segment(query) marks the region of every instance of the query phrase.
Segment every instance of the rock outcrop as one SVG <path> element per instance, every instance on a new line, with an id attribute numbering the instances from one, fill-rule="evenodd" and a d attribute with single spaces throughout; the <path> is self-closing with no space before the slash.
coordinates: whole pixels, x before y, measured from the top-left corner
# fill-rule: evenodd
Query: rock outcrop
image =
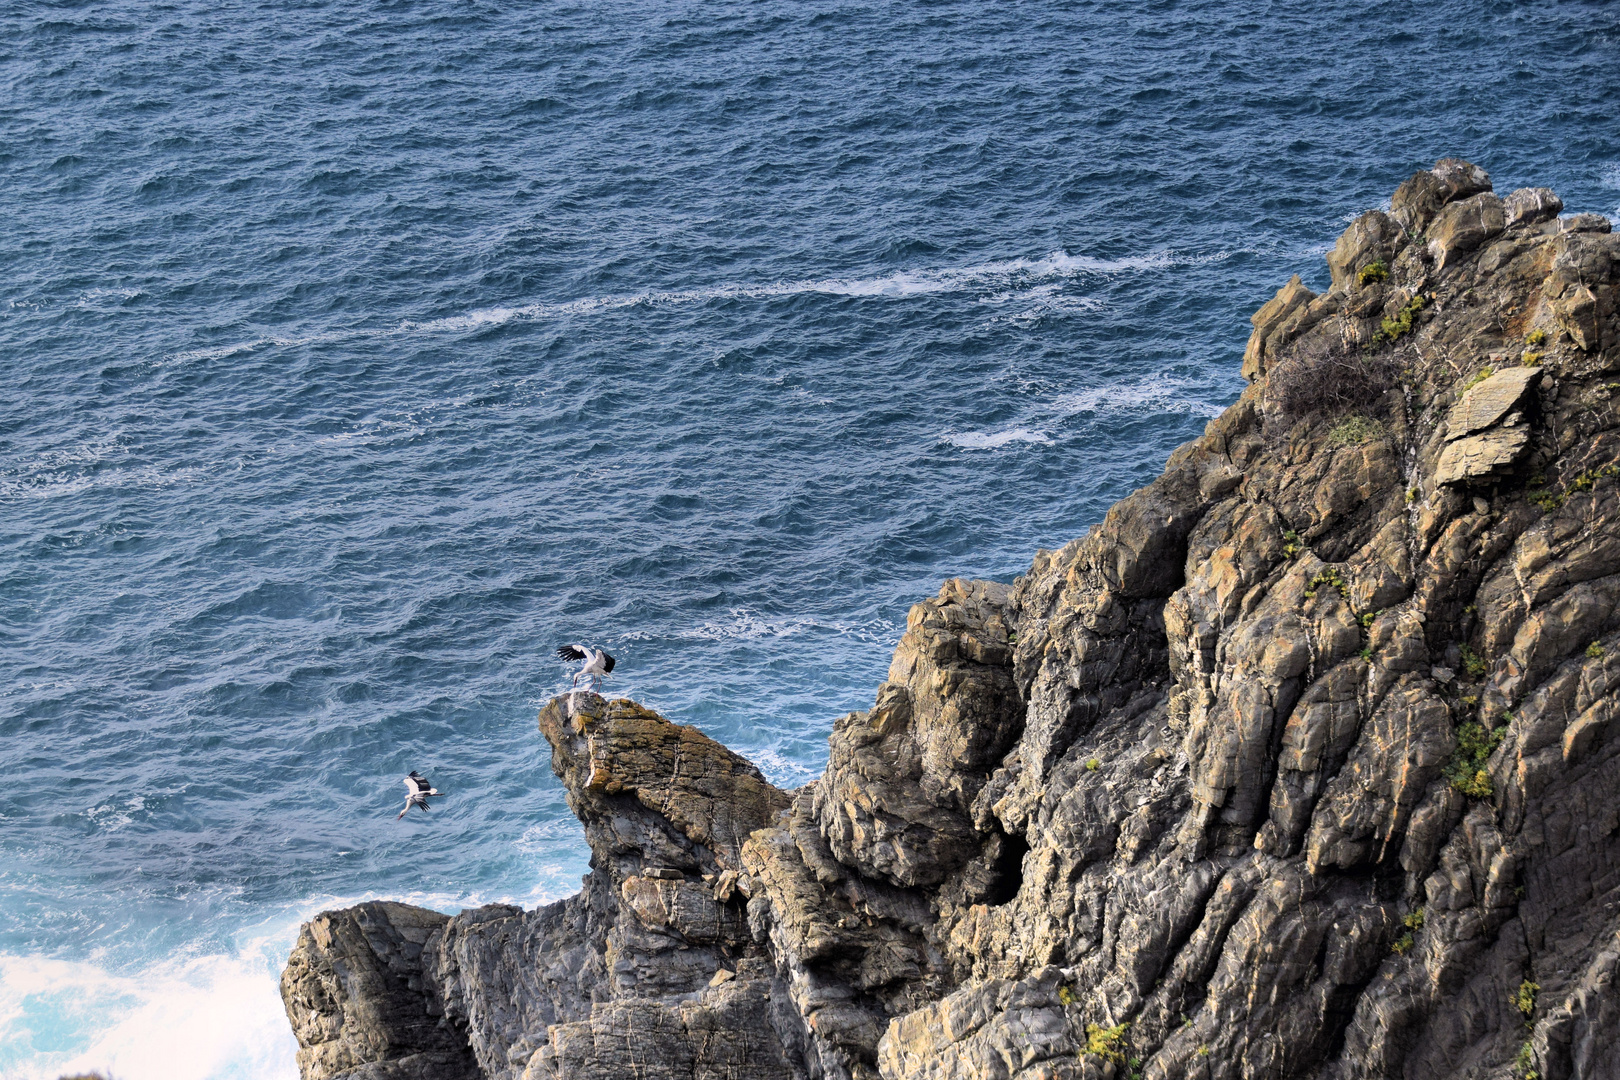
<path id="1" fill-rule="evenodd" d="M 352 1077 L 884 1080 L 1394 1080 L 1612 1080 L 1620 1075 L 1620 540 L 1620 241 L 1597 214 L 1568 216 L 1546 188 L 1496 195 L 1483 169 L 1450 159 L 1400 185 L 1390 207 L 1355 220 L 1328 256 L 1331 286 L 1318 296 L 1295 277 L 1254 316 L 1241 397 L 1085 537 L 1037 557 L 1013 586 L 955 580 L 915 608 L 872 708 L 835 721 L 826 773 L 797 792 L 779 792 L 738 756 L 631 703 L 582 694 L 550 702 L 539 721 L 594 856 L 581 894 L 532 913 L 498 905 L 446 917 L 387 903 L 324 914 L 305 927 L 282 982 L 306 1080 Z"/>

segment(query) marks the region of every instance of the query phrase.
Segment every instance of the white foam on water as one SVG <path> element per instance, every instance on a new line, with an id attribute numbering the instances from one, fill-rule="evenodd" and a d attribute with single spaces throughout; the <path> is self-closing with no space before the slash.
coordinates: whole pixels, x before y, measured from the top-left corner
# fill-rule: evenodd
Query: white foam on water
<path id="1" fill-rule="evenodd" d="M 821 771 L 803 763 L 789 759 L 776 748 L 768 747 L 750 750 L 747 755 L 771 783 L 786 790 L 794 789 L 818 777 Z"/>
<path id="2" fill-rule="evenodd" d="M 280 998 L 279 979 L 301 924 L 321 911 L 347 907 L 377 896 L 308 898 L 240 931 L 225 950 L 200 954 L 180 950 L 142 963 L 115 964 L 100 957 L 83 960 L 0 954 L 0 1075 L 9 1080 L 53 1080 L 60 1076 L 96 1071 L 119 1080 L 297 1080 L 296 1044 Z M 519 896 L 418 892 L 386 898 L 450 913 L 488 903 L 505 902 L 531 909 L 565 895 L 554 883 L 561 868 L 545 868 L 530 894 Z"/>
<path id="3" fill-rule="evenodd" d="M 947 433 L 941 437 L 949 443 L 965 449 L 997 449 L 1015 443 L 1029 443 L 1049 446 L 1053 440 L 1045 432 L 1022 427 L 992 432 Z"/>
<path id="4" fill-rule="evenodd" d="M 1185 377 L 1170 377 L 1160 374 L 1133 383 L 1113 384 L 1085 388 L 1057 396 L 1046 409 L 1054 418 L 1062 419 L 1086 413 L 1144 412 L 1178 412 L 1212 418 L 1220 414 L 1224 406 L 1209 399 L 1210 383 Z"/>
<path id="5" fill-rule="evenodd" d="M 165 356 L 164 363 L 207 362 L 266 347 L 298 347 L 338 341 L 427 334 L 476 332 L 521 320 L 542 320 L 643 306 L 676 306 L 737 299 L 765 299 L 814 294 L 868 298 L 901 298 L 984 289 L 994 290 L 992 302 L 1005 302 L 1051 281 L 1085 275 L 1108 276 L 1220 261 L 1231 253 L 1188 254 L 1169 249 L 1117 259 L 1103 259 L 1057 251 L 1040 258 L 999 260 L 957 268 L 926 268 L 871 277 L 806 279 L 754 284 L 725 284 L 702 289 L 658 291 L 584 298 L 572 301 L 489 307 L 431 320 L 405 320 L 392 327 L 331 331 L 294 337 L 269 336 L 245 342 L 180 351 Z"/>
<path id="6" fill-rule="evenodd" d="M 1135 412 L 1164 412 L 1212 418 L 1220 414 L 1224 406 L 1210 397 L 1211 385 L 1186 376 L 1171 377 L 1160 374 L 1135 382 L 1087 387 L 1062 394 L 1030 408 L 1003 428 L 962 433 L 948 432 L 939 436 L 942 440 L 958 447 L 971 450 L 996 450 L 1019 444 L 1048 445 L 1054 441 L 1051 430 L 1069 419 L 1090 414 L 1110 415 Z"/>
<path id="7" fill-rule="evenodd" d="M 790 638 L 809 633 L 831 633 L 864 641 L 891 641 L 898 637 L 896 626 L 888 621 L 879 619 L 864 621 L 818 619 L 811 617 L 772 617 L 747 607 L 729 608 L 725 617 L 708 620 L 690 630 L 686 636 L 702 640 L 754 640 Z M 625 639 L 636 639 L 636 634 L 626 634 Z"/>
<path id="8" fill-rule="evenodd" d="M 0 1075 L 26 1080 L 41 1080 L 95 1070 L 125 1080 L 295 1080 L 299 1076 L 295 1060 L 296 1044 L 279 998 L 278 975 L 288 950 L 265 938 L 236 953 L 160 962 L 134 971 L 116 971 L 91 962 L 0 955 Z"/>

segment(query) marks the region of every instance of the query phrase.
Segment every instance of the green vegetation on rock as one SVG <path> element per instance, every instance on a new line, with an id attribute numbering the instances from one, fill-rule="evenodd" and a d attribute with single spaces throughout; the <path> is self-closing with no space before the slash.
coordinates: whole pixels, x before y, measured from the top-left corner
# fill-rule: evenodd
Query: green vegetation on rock
<path id="1" fill-rule="evenodd" d="M 1362 267 L 1356 277 L 1357 284 L 1363 286 L 1375 282 L 1381 282 L 1387 280 L 1389 276 L 1388 268 L 1384 260 L 1378 259 Z"/>
<path id="2" fill-rule="evenodd" d="M 1394 342 L 1413 330 L 1415 316 L 1426 307 L 1431 298 L 1421 293 L 1413 296 L 1396 315 L 1384 318 L 1381 322 L 1379 332 L 1373 337 L 1372 347 Z"/>
<path id="3" fill-rule="evenodd" d="M 1382 435 L 1383 429 L 1380 423 L 1357 413 L 1342 418 L 1329 432 L 1329 438 L 1335 445 L 1346 446 L 1356 446 Z"/>
<path id="4" fill-rule="evenodd" d="M 1123 1022 L 1115 1026 L 1106 1028 L 1094 1023 L 1087 1023 L 1086 1028 L 1087 1039 L 1085 1053 L 1117 1065 L 1126 1065 L 1126 1055 L 1123 1044 L 1128 1022 Z"/>
<path id="5" fill-rule="evenodd" d="M 1515 1008 L 1529 1021 L 1535 1011 L 1536 998 L 1540 988 L 1539 984 L 1529 980 L 1524 980 L 1512 1000 Z"/>
<path id="6" fill-rule="evenodd" d="M 1342 597 L 1347 594 L 1347 586 L 1338 567 L 1328 566 L 1315 575 L 1308 584 L 1304 594 L 1306 598 L 1313 598 L 1321 587 L 1329 586 L 1339 591 Z"/>
<path id="7" fill-rule="evenodd" d="M 1488 799 L 1494 792 L 1494 787 L 1486 765 L 1490 756 L 1500 744 L 1505 733 L 1505 726 L 1489 730 L 1477 721 L 1467 721 L 1459 727 L 1453 755 L 1443 773 L 1454 789 L 1471 798 Z"/>

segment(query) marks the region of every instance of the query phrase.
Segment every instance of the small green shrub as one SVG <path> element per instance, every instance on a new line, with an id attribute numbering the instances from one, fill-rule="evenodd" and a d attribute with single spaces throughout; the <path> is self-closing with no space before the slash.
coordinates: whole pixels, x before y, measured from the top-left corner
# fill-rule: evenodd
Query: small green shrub
<path id="1" fill-rule="evenodd" d="M 1086 1028 L 1087 1041 L 1085 1052 L 1117 1065 L 1125 1065 L 1127 1058 L 1123 1045 L 1124 1038 L 1129 1022 L 1123 1022 L 1113 1027 L 1106 1028 L 1094 1023 L 1087 1023 Z"/>
<path id="2" fill-rule="evenodd" d="M 1415 943 L 1414 935 L 1410 932 L 1405 933 L 1392 944 L 1391 949 L 1396 955 L 1403 956 L 1410 952 Z"/>
<path id="3" fill-rule="evenodd" d="M 1329 432 L 1329 439 L 1333 444 L 1343 446 L 1356 446 L 1378 437 L 1383 433 L 1382 425 L 1377 422 L 1359 414 L 1353 414 L 1340 420 Z"/>
<path id="4" fill-rule="evenodd" d="M 1290 529 L 1283 533 L 1284 544 L 1283 555 L 1287 558 L 1292 558 L 1298 555 L 1303 548 L 1297 531 Z"/>
<path id="5" fill-rule="evenodd" d="M 1356 283 L 1360 286 L 1364 286 L 1370 283 L 1386 281 L 1389 276 L 1388 266 L 1380 258 L 1362 267 L 1356 277 Z"/>
<path id="6" fill-rule="evenodd" d="M 1565 496 L 1542 489 L 1533 489 L 1526 492 L 1526 499 L 1546 512 L 1560 508 L 1564 504 Z"/>
<path id="7" fill-rule="evenodd" d="M 1065 1007 L 1074 1005 L 1078 999 L 1072 987 L 1068 984 L 1064 984 L 1059 986 L 1058 995 L 1060 1003 Z"/>
<path id="8" fill-rule="evenodd" d="M 1420 494 L 1417 488 L 1407 489 L 1405 496 L 1405 502 L 1409 505 L 1417 501 Z"/>
<path id="9" fill-rule="evenodd" d="M 1544 355 L 1540 352 L 1526 350 L 1521 357 L 1521 362 L 1523 366 L 1530 367 L 1540 366 Z"/>
<path id="10" fill-rule="evenodd" d="M 1089 771 L 1095 771 L 1099 769 L 1101 765 L 1100 760 L 1096 758 L 1090 758 L 1085 763 L 1085 768 Z"/>
<path id="11" fill-rule="evenodd" d="M 1364 628 L 1369 628 L 1372 623 L 1381 612 L 1379 611 L 1370 611 L 1362 614 L 1359 618 L 1360 625 Z"/>
<path id="12" fill-rule="evenodd" d="M 1373 650 L 1370 645 L 1359 650 L 1358 655 L 1363 661 L 1371 662 L 1373 655 Z"/>
<path id="13" fill-rule="evenodd" d="M 1313 598 L 1322 586 L 1330 586 L 1338 590 L 1342 596 L 1346 595 L 1347 587 L 1339 570 L 1332 566 L 1328 566 L 1315 575 L 1308 584 L 1304 596 L 1308 598 Z"/>
<path id="14" fill-rule="evenodd" d="M 1540 1080 L 1540 1074 L 1534 1067 L 1534 1049 L 1532 1040 L 1526 1040 L 1521 1046 L 1515 1062 L 1515 1066 L 1522 1080 Z"/>
<path id="15" fill-rule="evenodd" d="M 1585 651 L 1585 655 L 1591 659 L 1602 659 L 1606 653 L 1600 642 L 1594 641 L 1588 645 Z"/>
<path id="16" fill-rule="evenodd" d="M 1540 988 L 1538 983 L 1528 980 L 1524 980 L 1511 1000 L 1515 1008 L 1529 1021 L 1535 1011 L 1536 998 Z"/>
<path id="17" fill-rule="evenodd" d="M 1544 329 L 1536 329 L 1529 332 L 1525 337 L 1526 344 L 1532 347 L 1539 347 L 1544 345 L 1547 340 L 1547 335 Z"/>
<path id="18" fill-rule="evenodd" d="M 1495 370 L 1491 367 L 1485 367 L 1475 374 L 1463 388 L 1464 393 L 1493 375 Z"/>
<path id="19" fill-rule="evenodd" d="M 1464 670 L 1471 679 L 1478 679 L 1483 677 L 1488 669 L 1487 662 L 1466 644 L 1460 648 Z"/>
<path id="20" fill-rule="evenodd" d="M 1459 726 L 1456 745 L 1451 760 L 1444 770 L 1444 775 L 1454 789 L 1471 798 L 1488 799 L 1494 792 L 1494 786 L 1486 766 L 1490 756 L 1500 744 L 1505 734 L 1505 726 L 1490 731 L 1476 721 L 1468 721 Z"/>
<path id="21" fill-rule="evenodd" d="M 1424 927 L 1426 918 L 1426 909 L 1419 908 L 1403 917 L 1403 925 L 1412 931 L 1416 931 L 1420 930 Z"/>
<path id="22" fill-rule="evenodd" d="M 1432 298 L 1417 293 L 1395 316 L 1384 318 L 1381 322 L 1380 330 L 1374 337 L 1371 347 L 1394 342 L 1412 330 L 1416 316 L 1428 303 Z"/>

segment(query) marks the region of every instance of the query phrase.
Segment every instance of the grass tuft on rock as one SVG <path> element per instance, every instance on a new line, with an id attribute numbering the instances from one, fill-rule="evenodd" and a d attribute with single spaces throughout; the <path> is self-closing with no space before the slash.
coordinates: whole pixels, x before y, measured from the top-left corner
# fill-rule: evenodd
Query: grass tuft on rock
<path id="1" fill-rule="evenodd" d="M 1087 1023 L 1086 1028 L 1087 1041 L 1085 1053 L 1119 1066 L 1125 1065 L 1127 1060 L 1123 1043 L 1126 1031 L 1129 1025 L 1128 1021 L 1106 1028 L 1094 1023 Z"/>
<path id="2" fill-rule="evenodd" d="M 1329 432 L 1329 441 L 1340 446 L 1357 446 L 1383 435 L 1383 427 L 1378 422 L 1360 414 L 1352 414 L 1338 421 Z"/>

